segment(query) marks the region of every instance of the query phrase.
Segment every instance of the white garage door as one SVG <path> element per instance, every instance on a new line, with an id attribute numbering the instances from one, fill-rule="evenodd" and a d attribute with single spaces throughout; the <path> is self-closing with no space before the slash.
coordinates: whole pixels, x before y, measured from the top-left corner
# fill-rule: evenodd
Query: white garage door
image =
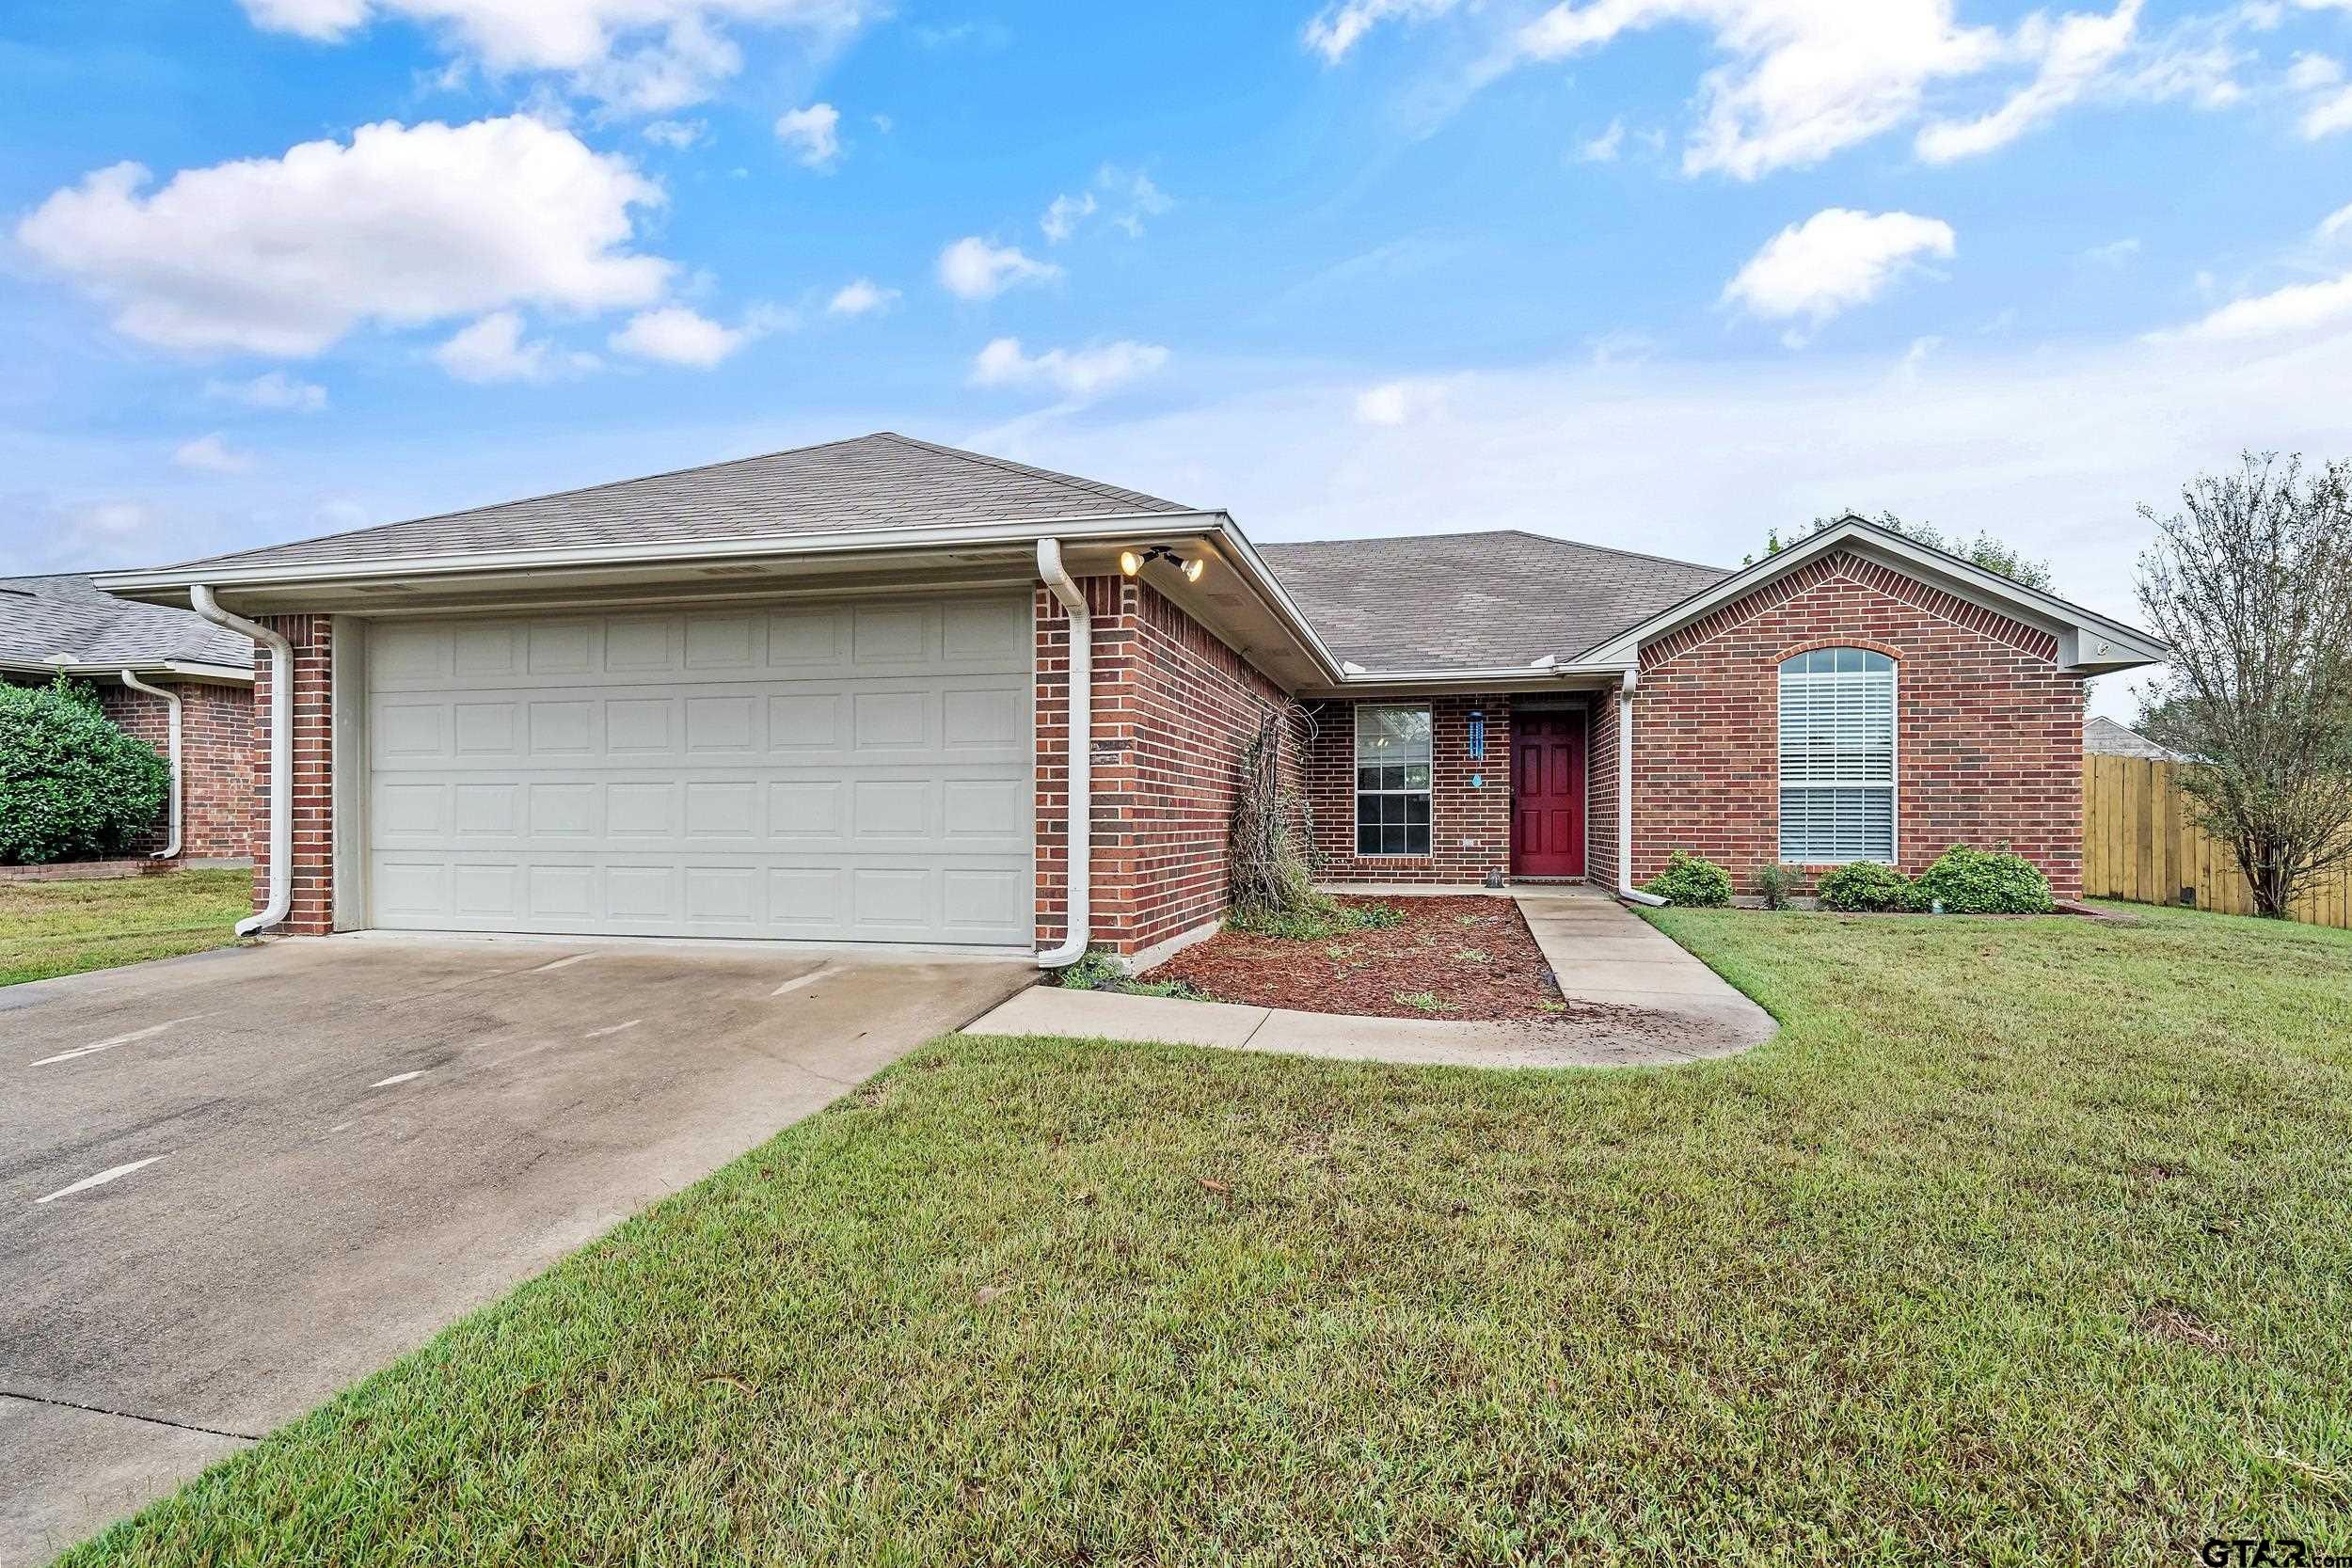
<path id="1" fill-rule="evenodd" d="M 367 637 L 368 887 L 372 924 L 381 927 L 1029 945 L 1032 939 L 1032 637 L 1028 597 L 1020 594 L 649 614 L 374 622 Z"/>

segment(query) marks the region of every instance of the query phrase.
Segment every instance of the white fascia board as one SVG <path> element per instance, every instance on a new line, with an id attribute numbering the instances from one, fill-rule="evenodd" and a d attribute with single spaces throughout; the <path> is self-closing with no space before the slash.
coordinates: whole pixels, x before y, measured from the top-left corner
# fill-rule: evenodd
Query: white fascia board
<path id="1" fill-rule="evenodd" d="M 1453 670 L 1367 671 L 1343 674 L 1338 681 L 1301 691 L 1300 695 L 1327 698 L 1387 692 L 1437 695 L 1455 691 L 1531 692 L 1553 689 L 1568 690 L 1610 690 L 1623 678 L 1627 666 L 1620 664 L 1581 663 L 1540 669 L 1519 666 Z"/>
<path id="2" fill-rule="evenodd" d="M 2071 672 L 2094 673 L 2167 661 L 2170 647 L 2147 633 L 1860 519 L 1849 518 L 1778 552 L 1586 652 L 1583 662 L 1627 662 L 1637 657 L 1640 645 L 1664 636 L 1838 548 L 1851 547 L 1976 605 L 2050 632 L 2059 640 L 2058 666 Z"/>
<path id="3" fill-rule="evenodd" d="M 76 679 L 100 679 L 119 684 L 119 673 L 126 669 L 141 676 L 175 675 L 199 681 L 251 685 L 255 676 L 249 669 L 194 660 L 164 659 L 135 659 L 100 662 L 0 659 L 0 670 L 21 673 L 65 675 Z"/>
<path id="4" fill-rule="evenodd" d="M 994 545 L 1033 545 L 1040 537 L 1086 540 L 1197 524 L 1192 532 L 1210 531 L 1231 519 L 1220 511 L 1109 513 L 1073 517 L 1015 519 L 985 525 L 861 530 L 718 540 L 692 540 L 295 562 L 209 565 L 201 562 L 99 575 L 93 580 L 102 591 L 128 594 L 175 591 L 199 583 L 215 588 L 276 587 L 370 579 L 480 576 L 560 568 L 675 563 L 874 553 Z"/>

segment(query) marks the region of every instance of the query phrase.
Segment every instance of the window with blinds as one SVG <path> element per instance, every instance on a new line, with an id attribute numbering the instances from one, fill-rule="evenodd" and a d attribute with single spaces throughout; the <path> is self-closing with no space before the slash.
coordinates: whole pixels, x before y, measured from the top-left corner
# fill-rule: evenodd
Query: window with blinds
<path id="1" fill-rule="evenodd" d="M 1431 853 L 1432 817 L 1432 720 L 1429 706 L 1359 704 L 1356 709 L 1355 758 L 1357 766 L 1356 816 L 1359 855 L 1426 856 Z"/>
<path id="2" fill-rule="evenodd" d="M 1887 655 L 1851 647 L 1813 650 L 1783 661 L 1779 680 L 1779 860 L 1790 863 L 1838 863 L 1858 861 L 1894 861 L 1896 840 L 1895 728 L 1895 665 Z"/>

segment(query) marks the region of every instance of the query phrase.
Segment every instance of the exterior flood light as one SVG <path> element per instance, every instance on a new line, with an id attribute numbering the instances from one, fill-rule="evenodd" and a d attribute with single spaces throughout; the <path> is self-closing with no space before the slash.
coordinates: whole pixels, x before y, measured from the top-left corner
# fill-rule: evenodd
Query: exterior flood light
<path id="1" fill-rule="evenodd" d="M 1139 552 L 1133 549 L 1122 550 L 1119 558 L 1120 574 L 1130 578 L 1138 576 L 1143 567 L 1156 561 L 1165 561 L 1179 570 L 1188 582 L 1200 581 L 1205 566 L 1204 559 L 1197 557 L 1187 561 L 1178 556 L 1171 547 L 1165 545 L 1153 545 Z"/>

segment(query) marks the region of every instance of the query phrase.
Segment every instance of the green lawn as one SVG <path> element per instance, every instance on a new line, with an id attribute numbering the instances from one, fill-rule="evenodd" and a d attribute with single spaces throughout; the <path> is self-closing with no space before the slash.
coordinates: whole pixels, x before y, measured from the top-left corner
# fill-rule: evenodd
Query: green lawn
<path id="1" fill-rule="evenodd" d="M 0 882 L 0 986 L 200 951 L 231 942 L 233 925 L 250 911 L 252 874 L 245 870 L 193 870 L 149 877 L 97 881 Z"/>
<path id="2" fill-rule="evenodd" d="M 1043 1039 L 946 1039 L 69 1559 L 137 1563 L 1394 1563 L 1549 1561 L 2185 1562 L 2207 1533 L 2285 1536 L 2352 1549 L 2352 933 L 2152 911 L 2137 926 L 1671 911 L 1656 919 L 1786 1021 L 1781 1038 L 1744 1058 L 1666 1069 L 1489 1074 Z"/>

